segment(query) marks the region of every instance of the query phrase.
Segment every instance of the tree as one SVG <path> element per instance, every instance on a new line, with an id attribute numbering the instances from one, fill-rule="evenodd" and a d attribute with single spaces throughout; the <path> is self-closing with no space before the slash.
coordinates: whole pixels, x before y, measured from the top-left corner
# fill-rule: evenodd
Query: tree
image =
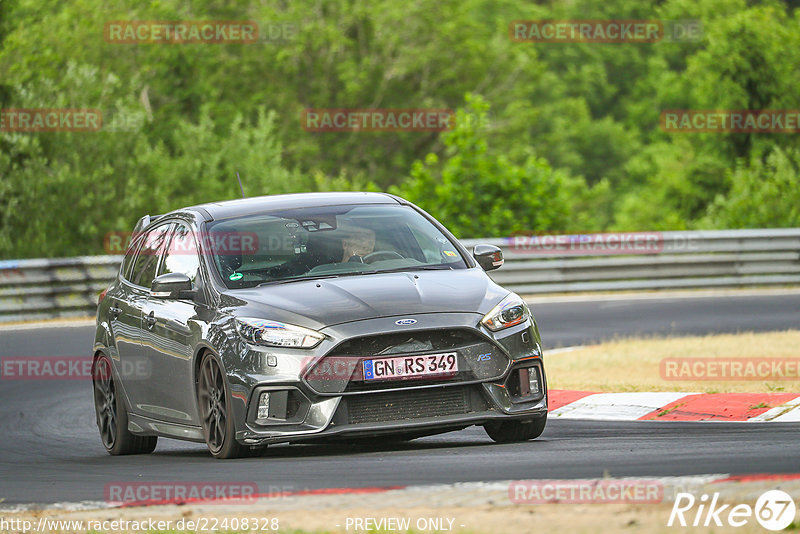
<path id="1" fill-rule="evenodd" d="M 470 120 L 471 117 L 486 117 L 490 108 L 484 99 L 475 95 L 467 95 L 465 107 L 457 111 L 454 129 L 444 134 L 445 156 L 442 161 L 433 153 L 413 164 L 409 181 L 392 191 L 408 199 L 447 222 L 449 229 L 460 238 L 510 235 L 516 233 L 561 230 L 568 228 L 570 211 L 570 194 L 582 191 L 582 181 L 569 177 L 565 173 L 553 170 L 545 160 L 530 153 L 519 163 L 510 160 L 507 156 L 489 152 L 485 120 Z"/>
<path id="2" fill-rule="evenodd" d="M 740 161 L 730 176 L 731 188 L 727 195 L 717 197 L 712 205 L 704 222 L 706 226 L 721 228 L 800 227 L 800 150 L 794 149 L 784 150 L 776 146 L 765 159 L 755 158 L 747 165 Z"/>

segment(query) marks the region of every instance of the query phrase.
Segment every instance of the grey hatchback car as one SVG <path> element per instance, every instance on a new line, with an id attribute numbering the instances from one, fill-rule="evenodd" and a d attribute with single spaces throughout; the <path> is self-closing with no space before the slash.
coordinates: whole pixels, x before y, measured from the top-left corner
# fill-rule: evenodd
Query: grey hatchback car
<path id="1" fill-rule="evenodd" d="M 136 226 L 116 279 L 99 297 L 94 347 L 93 388 L 97 422 L 104 448 L 113 455 L 153 452 L 159 436 L 206 443 L 214 458 L 231 458 L 258 454 L 270 443 L 341 439 L 403 440 L 481 425 L 495 442 L 529 440 L 541 435 L 547 419 L 547 393 L 539 328 L 522 298 L 495 284 L 485 273 L 504 263 L 500 248 L 477 244 L 470 253 L 432 216 L 399 197 L 377 193 L 312 193 L 252 198 L 199 205 L 158 216 L 144 216 Z"/>

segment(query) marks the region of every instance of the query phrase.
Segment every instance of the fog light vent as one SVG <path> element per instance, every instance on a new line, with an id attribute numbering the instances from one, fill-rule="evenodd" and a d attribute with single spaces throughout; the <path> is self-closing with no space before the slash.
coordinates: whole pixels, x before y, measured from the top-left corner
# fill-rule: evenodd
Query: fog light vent
<path id="1" fill-rule="evenodd" d="M 532 367 L 528 369 L 529 387 L 530 394 L 533 396 L 538 396 L 540 393 L 540 384 L 538 368 L 536 367 Z"/>
<path id="2" fill-rule="evenodd" d="M 264 392 L 260 394 L 257 413 L 257 421 L 264 421 L 269 418 L 270 392 Z"/>
<path id="3" fill-rule="evenodd" d="M 534 399 L 540 398 L 544 392 L 544 386 L 541 368 L 537 366 L 517 368 L 509 377 L 506 383 L 512 402 L 528 402 Z"/>

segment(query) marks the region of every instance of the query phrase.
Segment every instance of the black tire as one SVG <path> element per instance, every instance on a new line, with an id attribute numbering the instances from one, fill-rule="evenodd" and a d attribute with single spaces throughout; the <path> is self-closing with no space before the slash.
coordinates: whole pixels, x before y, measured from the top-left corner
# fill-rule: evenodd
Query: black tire
<path id="1" fill-rule="evenodd" d="M 485 431 L 492 440 L 498 443 L 520 442 L 535 439 L 541 435 L 546 425 L 547 419 L 547 414 L 531 422 L 510 421 L 489 423 L 484 426 Z"/>
<path id="2" fill-rule="evenodd" d="M 117 389 L 112 370 L 111 363 L 107 356 L 101 355 L 94 362 L 92 373 L 94 400 L 96 415 L 96 420 L 103 445 L 109 454 L 114 455 L 146 454 L 151 453 L 155 450 L 158 440 L 157 436 L 139 436 L 132 433 L 128 430 L 128 415 L 124 400 L 117 395 Z"/>
<path id="3" fill-rule="evenodd" d="M 258 454 L 249 447 L 241 444 L 235 439 L 235 428 L 232 411 L 230 391 L 225 374 L 219 361 L 211 352 L 207 352 L 202 356 L 197 379 L 197 395 L 199 412 L 202 422 L 204 437 L 210 452 L 216 459 L 227 459 L 248 457 Z"/>

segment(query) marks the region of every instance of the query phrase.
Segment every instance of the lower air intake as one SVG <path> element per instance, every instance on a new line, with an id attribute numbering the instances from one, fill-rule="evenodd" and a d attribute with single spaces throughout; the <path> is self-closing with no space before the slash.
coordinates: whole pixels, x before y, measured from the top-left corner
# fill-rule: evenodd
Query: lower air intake
<path id="1" fill-rule="evenodd" d="M 354 396 L 347 399 L 348 415 L 349 424 L 387 422 L 409 420 L 469 413 L 471 411 L 468 394 L 468 387 L 446 387 L 386 393 L 380 393 Z"/>

